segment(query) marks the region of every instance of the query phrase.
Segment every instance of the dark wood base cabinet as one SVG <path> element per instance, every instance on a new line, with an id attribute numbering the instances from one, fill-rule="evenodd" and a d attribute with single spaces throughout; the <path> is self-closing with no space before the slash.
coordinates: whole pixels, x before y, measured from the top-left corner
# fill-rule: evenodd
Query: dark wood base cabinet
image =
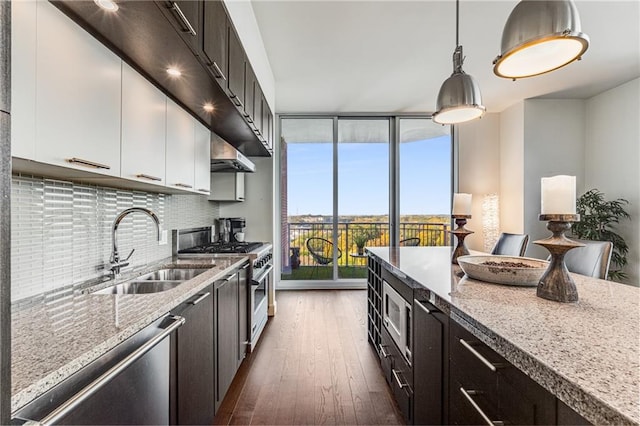
<path id="1" fill-rule="evenodd" d="M 214 408 L 214 335 L 213 284 L 180 306 L 176 311 L 186 319 L 185 324 L 178 331 L 175 336 L 176 342 L 176 363 L 177 373 L 175 391 L 175 397 L 177 401 L 176 418 L 171 419 L 180 425 L 205 424 L 212 424 L 215 415 Z"/>
<path id="2" fill-rule="evenodd" d="M 448 424 L 448 344 L 448 317 L 429 302 L 414 299 L 413 306 L 413 347 L 414 397 L 415 401 L 414 410 L 414 424 L 426 425 Z"/>
<path id="3" fill-rule="evenodd" d="M 368 339 L 379 355 L 383 373 L 398 406 L 408 424 L 499 425 L 551 425 L 588 424 L 590 423 L 493 350 L 458 323 L 427 301 L 429 292 L 424 289 L 416 289 L 387 270 L 375 256 L 370 255 L 368 259 Z M 412 300 L 409 357 L 405 358 L 387 330 L 382 317 L 385 305 L 382 288 L 387 281 L 407 301 Z"/>
<path id="4" fill-rule="evenodd" d="M 535 425 L 556 423 L 556 398 L 458 324 L 451 322 L 450 327 L 450 423 L 458 425 L 472 425 L 493 422 L 501 422 L 505 424 Z"/>

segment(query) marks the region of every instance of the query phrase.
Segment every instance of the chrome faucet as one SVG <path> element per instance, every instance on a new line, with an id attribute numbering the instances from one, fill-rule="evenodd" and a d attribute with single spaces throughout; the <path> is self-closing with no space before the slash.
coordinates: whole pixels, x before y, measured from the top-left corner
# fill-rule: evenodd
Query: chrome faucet
<path id="1" fill-rule="evenodd" d="M 160 221 L 157 215 L 149 209 L 137 207 L 133 207 L 122 211 L 115 219 L 112 226 L 112 252 L 110 258 L 110 271 L 114 279 L 120 275 L 121 268 L 129 265 L 128 261 L 136 249 L 132 249 L 131 251 L 125 259 L 120 259 L 120 257 L 117 246 L 117 230 L 120 223 L 126 216 L 134 212 L 139 212 L 147 214 L 153 220 L 156 225 L 157 231 L 157 240 L 161 242 L 161 234 Z"/>

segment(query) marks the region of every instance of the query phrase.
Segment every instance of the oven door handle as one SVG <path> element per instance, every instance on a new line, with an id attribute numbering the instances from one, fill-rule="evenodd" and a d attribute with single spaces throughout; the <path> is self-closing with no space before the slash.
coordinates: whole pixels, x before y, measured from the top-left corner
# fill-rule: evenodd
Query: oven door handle
<path id="1" fill-rule="evenodd" d="M 252 285 L 256 286 L 260 284 L 263 280 L 273 269 L 273 265 L 269 265 L 262 274 L 258 277 L 252 279 Z"/>

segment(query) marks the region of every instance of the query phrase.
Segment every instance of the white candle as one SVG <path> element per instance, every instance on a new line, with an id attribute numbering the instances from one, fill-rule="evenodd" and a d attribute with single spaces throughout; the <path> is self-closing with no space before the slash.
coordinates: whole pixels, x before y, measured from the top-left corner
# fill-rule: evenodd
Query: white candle
<path id="1" fill-rule="evenodd" d="M 455 193 L 453 200 L 453 208 L 452 215 L 471 215 L 471 207 L 472 195 L 465 193 Z"/>
<path id="2" fill-rule="evenodd" d="M 576 214 L 576 176 L 557 175 L 559 176 L 544 178 L 541 179 L 541 214 Z"/>

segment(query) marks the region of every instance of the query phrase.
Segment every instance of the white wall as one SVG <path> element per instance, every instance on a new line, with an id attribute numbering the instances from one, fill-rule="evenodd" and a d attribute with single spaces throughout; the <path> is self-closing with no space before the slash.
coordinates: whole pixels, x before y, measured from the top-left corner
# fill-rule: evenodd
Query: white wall
<path id="1" fill-rule="evenodd" d="M 224 0 L 225 5 L 233 23 L 238 33 L 240 39 L 267 101 L 272 111 L 276 111 L 275 98 L 275 80 L 273 74 L 254 12 L 251 2 L 248 0 Z"/>
<path id="2" fill-rule="evenodd" d="M 493 193 L 498 194 L 500 190 L 500 114 L 486 114 L 482 119 L 463 124 L 458 126 L 459 153 L 458 158 L 459 169 L 458 192 L 472 193 L 472 219 L 468 220 L 467 228 L 475 232 L 465 239 L 468 248 L 475 250 L 483 251 L 484 236 L 482 227 L 483 219 L 483 212 L 482 207 L 484 195 Z"/>
<path id="3" fill-rule="evenodd" d="M 273 159 L 268 157 L 252 157 L 251 160 L 256 164 L 256 172 L 245 174 L 245 202 L 219 202 L 219 213 L 220 217 L 245 217 L 246 221 L 245 239 L 249 241 L 273 242 L 273 214 L 272 210 L 273 202 L 273 187 L 272 183 L 273 167 Z"/>
<path id="4" fill-rule="evenodd" d="M 586 112 L 585 175 L 584 190 L 596 188 L 603 192 L 607 200 L 623 198 L 630 202 L 626 209 L 632 218 L 621 223 L 618 229 L 630 248 L 626 271 L 630 278 L 625 282 L 640 286 L 640 147 L 640 79 L 636 79 L 586 100 Z"/>
<path id="5" fill-rule="evenodd" d="M 524 233 L 524 182 L 523 178 L 524 162 L 524 103 L 520 102 L 503 111 L 500 115 L 500 226 L 501 232 L 518 233 Z"/>
<path id="6" fill-rule="evenodd" d="M 523 171 L 524 207 L 524 232 L 529 234 L 530 242 L 526 255 L 531 257 L 546 258 L 549 254 L 547 250 L 531 242 L 548 237 L 550 233 L 546 228 L 546 222 L 539 222 L 541 193 L 540 178 L 562 174 L 576 176 L 577 184 L 577 194 L 581 194 L 584 181 L 584 142 L 585 102 L 581 100 L 530 99 L 524 101 L 524 167 Z"/>

